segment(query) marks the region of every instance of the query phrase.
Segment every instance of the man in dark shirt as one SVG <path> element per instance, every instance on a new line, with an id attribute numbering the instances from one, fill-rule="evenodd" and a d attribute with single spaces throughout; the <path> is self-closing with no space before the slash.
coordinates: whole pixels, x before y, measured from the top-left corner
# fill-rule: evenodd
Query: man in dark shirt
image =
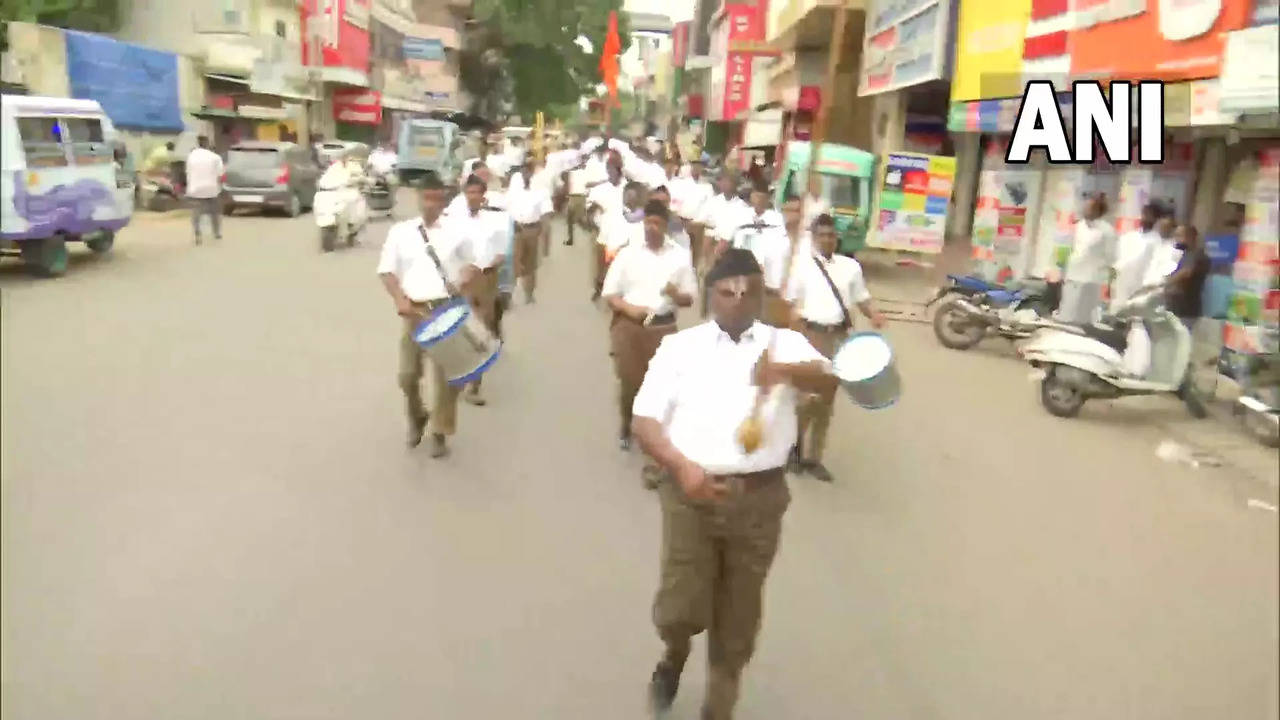
<path id="1" fill-rule="evenodd" d="M 1211 267 L 1211 261 L 1205 250 L 1203 241 L 1195 227 L 1188 224 L 1178 226 L 1175 232 L 1175 240 L 1182 253 L 1176 269 L 1166 280 L 1167 292 L 1167 308 L 1182 320 L 1189 332 L 1194 332 L 1194 324 L 1201 315 L 1203 288 Z"/>

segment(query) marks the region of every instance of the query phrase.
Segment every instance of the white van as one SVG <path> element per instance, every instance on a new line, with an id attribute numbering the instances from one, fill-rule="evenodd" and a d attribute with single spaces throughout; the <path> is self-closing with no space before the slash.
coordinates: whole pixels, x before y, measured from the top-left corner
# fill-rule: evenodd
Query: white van
<path id="1" fill-rule="evenodd" d="M 133 209 L 133 178 L 117 166 L 114 154 L 117 132 L 97 101 L 63 98 L 7 95 L 0 97 L 0 252 L 19 255 L 34 272 L 47 277 L 64 274 L 68 263 L 67 241 L 83 241 L 97 254 L 110 251 L 116 233 L 129 222 Z"/>

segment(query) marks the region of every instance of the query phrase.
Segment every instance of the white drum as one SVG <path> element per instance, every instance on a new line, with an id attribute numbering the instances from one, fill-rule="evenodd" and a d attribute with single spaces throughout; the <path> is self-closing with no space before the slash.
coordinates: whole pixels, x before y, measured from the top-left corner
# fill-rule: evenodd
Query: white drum
<path id="1" fill-rule="evenodd" d="M 866 409 L 880 409 L 893 405 L 900 396 L 900 379 L 895 366 L 893 352 L 887 341 L 882 335 L 872 332 L 859 332 L 852 335 L 837 349 L 832 361 L 834 373 L 840 381 L 841 385 L 855 403 Z"/>
<path id="2" fill-rule="evenodd" d="M 435 309 L 415 330 L 414 339 L 434 362 L 441 367 L 448 383 L 452 386 L 463 386 L 475 380 L 488 371 L 498 358 L 502 344 L 489 330 L 471 308 L 466 299 L 456 298 Z"/>

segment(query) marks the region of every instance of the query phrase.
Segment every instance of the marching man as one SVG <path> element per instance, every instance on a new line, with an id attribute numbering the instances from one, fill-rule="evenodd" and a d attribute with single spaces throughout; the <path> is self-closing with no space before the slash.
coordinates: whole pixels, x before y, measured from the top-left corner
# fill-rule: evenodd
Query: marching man
<path id="1" fill-rule="evenodd" d="M 550 194 L 537 183 L 532 182 L 535 171 L 535 163 L 531 155 L 523 164 L 519 173 L 511 179 L 506 195 L 506 208 L 515 223 L 515 257 L 516 273 L 524 290 L 526 302 L 533 303 L 536 288 L 541 239 L 547 231 L 547 220 L 553 211 Z"/>
<path id="2" fill-rule="evenodd" d="M 733 232 L 731 246 L 752 251 L 763 269 L 766 296 L 762 320 L 773 327 L 787 327 L 789 323 L 789 308 L 782 296 L 782 285 L 786 264 L 792 250 L 792 243 L 788 235 L 782 215 L 770 207 L 770 197 L 768 187 L 761 183 L 752 188 L 750 211 L 740 219 L 744 222 Z M 790 198 L 783 207 L 791 206 L 794 226 L 799 224 L 798 201 Z"/>
<path id="3" fill-rule="evenodd" d="M 665 648 L 650 680 L 649 695 L 653 711 L 664 714 L 672 705 L 694 635 L 708 631 L 708 677 L 701 717 L 705 720 L 731 720 L 738 699 L 741 673 L 752 655 L 762 616 L 763 584 L 778 548 L 782 517 L 791 499 L 784 476 L 788 453 L 796 438 L 796 394 L 834 392 L 837 383 L 828 363 L 798 332 L 773 328 L 756 321 L 765 294 L 760 269 L 751 252 L 729 248 L 708 274 L 713 320 L 665 337 L 653 358 L 635 401 L 633 431 L 643 450 L 670 474 L 658 487 L 662 514 L 661 576 L 651 615 Z M 763 432 L 761 445 L 749 454 L 738 444 L 738 428 L 752 411 L 757 395 L 779 385 L 774 410 L 761 418 Z"/>
<path id="4" fill-rule="evenodd" d="M 422 216 L 395 224 L 390 228 L 382 249 L 377 271 L 404 324 L 401 338 L 398 380 L 405 397 L 409 424 L 408 445 L 415 448 L 429 429 L 432 436 L 431 457 L 440 458 L 448 453 L 446 438 L 455 433 L 458 389 L 448 384 L 441 368 L 425 355 L 413 336 L 417 326 L 433 311 L 468 289 L 478 272 L 471 243 L 454 231 L 443 217 L 444 187 L 435 172 L 429 172 L 422 181 L 420 197 Z M 429 412 L 423 402 L 420 383 L 424 373 L 429 377 L 433 406 Z"/>
<path id="5" fill-rule="evenodd" d="M 831 215 L 822 214 L 815 220 L 812 231 L 813 253 L 798 256 L 788 284 L 787 299 L 793 303 L 792 323 L 828 361 L 854 328 L 850 310 L 855 305 L 877 330 L 884 327 L 886 320 L 872 305 L 872 297 L 865 284 L 861 267 L 855 259 L 835 253 L 838 235 Z M 807 471 L 818 480 L 833 482 L 831 474 L 822 462 L 834 402 L 834 386 L 831 391 L 801 398 L 798 409 L 798 439 L 791 460 L 794 469 Z"/>
<path id="6" fill-rule="evenodd" d="M 465 211 L 447 216 L 453 231 L 472 248 L 474 266 L 479 270 L 470 288 L 470 299 L 487 328 L 497 337 L 499 333 L 497 322 L 499 296 L 499 272 L 506 261 L 506 212 L 486 205 L 487 184 L 477 173 L 466 179 L 464 187 Z M 481 392 L 482 379 L 478 379 L 470 384 L 464 399 L 473 405 L 482 406 L 487 403 Z"/>
<path id="7" fill-rule="evenodd" d="M 606 180 L 591 187 L 587 196 L 587 216 L 590 227 L 595 234 L 595 242 L 593 246 L 593 261 L 590 265 L 593 293 L 591 298 L 593 302 L 599 298 L 606 268 L 605 247 L 607 238 L 603 237 L 607 227 L 613 223 L 615 215 L 621 215 L 624 207 L 624 189 L 626 184 L 623 179 L 621 163 L 617 161 L 610 161 L 606 167 Z"/>

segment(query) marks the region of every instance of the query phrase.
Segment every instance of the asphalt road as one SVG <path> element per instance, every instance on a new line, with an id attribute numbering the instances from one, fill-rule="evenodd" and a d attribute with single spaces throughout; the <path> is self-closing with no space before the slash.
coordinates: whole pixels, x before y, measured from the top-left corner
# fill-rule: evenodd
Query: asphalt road
<path id="1" fill-rule="evenodd" d="M 643 717 L 643 689 L 660 647 L 648 617 L 656 580 L 659 522 L 655 498 L 639 484 L 640 456 L 618 451 L 604 316 L 587 301 L 586 248 L 554 246 L 538 304 L 510 315 L 508 347 L 486 384 L 491 405 L 463 408 L 452 457 L 440 462 L 404 448 L 401 400 L 395 381 L 398 322 L 374 275 L 380 229 L 363 246 L 322 256 L 310 217 L 229 218 L 226 241 L 195 248 L 181 219 L 143 219 L 125 232 L 111 258 L 77 257 L 67 277 L 32 281 L 7 262 L 0 267 L 0 395 L 3 561 L 3 717 L 13 720 L 162 720 L 424 718 L 626 719 Z M 891 327 L 906 394 L 893 409 L 870 413 L 841 402 L 833 431 L 834 486 L 796 477 L 756 659 L 748 670 L 739 716 L 742 720 L 1091 718 L 1264 720 L 1278 717 L 1276 456 L 1211 421 L 1195 424 L 1167 400 L 1096 403 L 1071 422 L 1048 417 L 1026 370 L 999 343 L 963 354 L 941 349 L 926 325 L 903 322 Z M 1219 464 L 1196 468 L 1155 458 L 1155 446 L 1169 437 L 1201 444 Z M 704 677 L 700 651 L 686 675 L 674 718 L 695 718 Z M 906 293 L 872 276 L 877 294 Z"/>

